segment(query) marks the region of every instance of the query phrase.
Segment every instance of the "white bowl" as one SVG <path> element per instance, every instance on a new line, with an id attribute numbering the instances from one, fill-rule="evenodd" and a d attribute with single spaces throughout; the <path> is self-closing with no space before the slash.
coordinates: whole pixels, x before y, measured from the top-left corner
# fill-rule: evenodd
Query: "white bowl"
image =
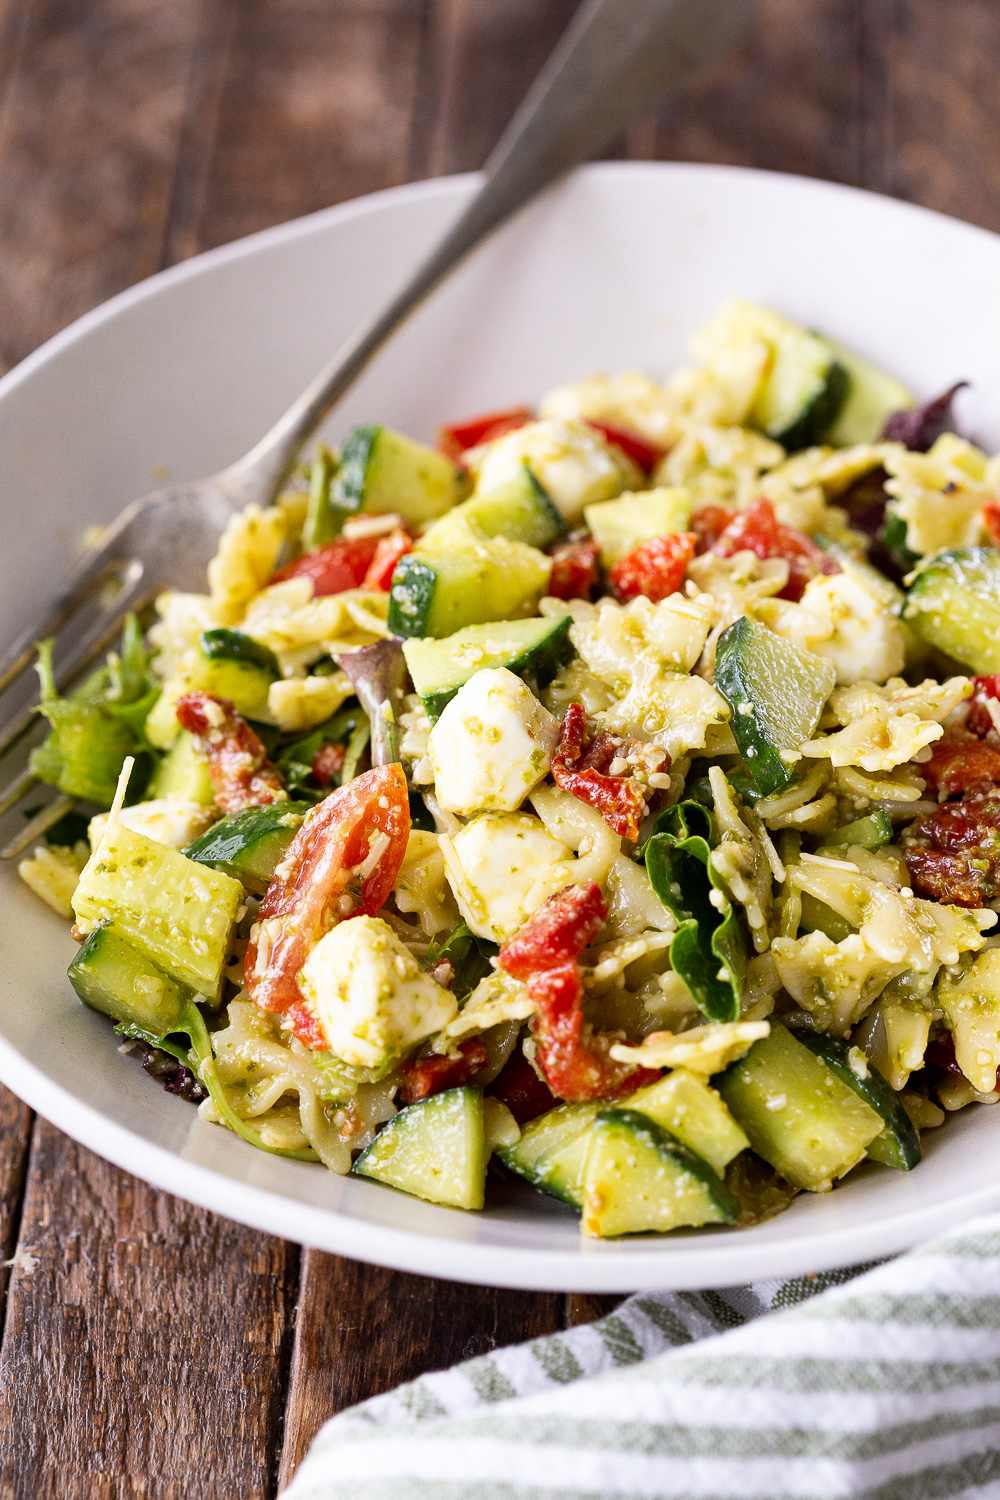
<path id="1" fill-rule="evenodd" d="M 930 212 L 844 187 L 732 168 L 647 164 L 604 164 L 584 169 L 536 204 L 475 257 L 410 325 L 344 403 L 330 427 L 335 438 L 356 421 L 380 420 L 429 439 L 437 422 L 536 398 L 557 382 L 631 365 L 662 377 L 685 361 L 687 337 L 720 303 L 736 294 L 769 304 L 876 359 L 926 397 L 965 377 L 962 421 L 992 449 L 1000 446 L 1000 238 Z M 488 1211 L 475 1215 L 434 1207 L 380 1186 L 258 1153 L 156 1086 L 133 1060 L 118 1055 L 109 1026 L 77 1003 L 64 975 L 74 948 L 66 926 L 40 904 L 8 866 L 3 868 L 0 1079 L 60 1128 L 117 1164 L 162 1188 L 266 1231 L 350 1256 L 425 1274 L 528 1288 L 599 1291 L 715 1286 L 827 1268 L 899 1250 L 946 1224 L 1000 1202 L 992 1145 L 1000 1114 L 973 1107 L 926 1137 L 926 1160 L 910 1175 L 865 1167 L 832 1195 L 802 1195 L 782 1217 L 756 1228 L 597 1244 L 582 1240 L 572 1212 L 528 1189 L 494 1188 Z M 402 187 L 326 211 L 189 261 L 114 299 L 49 342 L 0 383 L 0 478 L 6 545 L 0 563 L 0 641 L 10 638 L 63 570 L 84 524 L 105 521 L 164 476 L 192 477 L 212 471 L 248 448 L 363 315 L 375 309 L 472 193 L 473 176 Z"/>

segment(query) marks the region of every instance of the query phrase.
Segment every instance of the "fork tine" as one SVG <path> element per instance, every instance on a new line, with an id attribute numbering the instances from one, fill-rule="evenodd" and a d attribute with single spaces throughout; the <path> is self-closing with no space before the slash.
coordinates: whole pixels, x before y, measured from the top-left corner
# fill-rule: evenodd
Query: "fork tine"
<path id="1" fill-rule="evenodd" d="M 14 779 L 0 796 L 0 816 L 6 813 L 23 794 L 36 784 L 37 780 L 29 767 L 25 767 Z"/>
<path id="2" fill-rule="evenodd" d="M 59 667 L 56 673 L 56 685 L 60 692 L 89 666 L 105 650 L 110 646 L 121 629 L 125 614 L 133 607 L 143 607 L 151 596 L 149 589 L 140 594 L 143 572 L 141 565 L 133 565 L 133 577 L 130 584 L 126 584 L 109 607 L 103 611 L 80 645 Z M 16 714 L 0 731 L 0 758 L 4 755 L 31 726 L 37 713 L 37 705 L 29 705 Z M 0 812 L 3 812 L 3 801 L 0 797 Z"/>
<path id="3" fill-rule="evenodd" d="M 0 851 L 0 859 L 6 860 L 17 856 L 36 839 L 42 836 L 63 816 L 73 807 L 74 799 L 66 794 L 59 794 L 51 803 L 36 814 L 19 834 L 9 841 Z"/>
<path id="4" fill-rule="evenodd" d="M 0 693 L 4 692 L 33 660 L 38 641 L 56 633 L 75 610 L 91 596 L 118 561 L 119 566 L 127 566 L 126 560 L 116 559 L 114 547 L 102 547 L 93 554 L 85 557 L 71 573 L 65 585 L 49 608 L 45 616 L 33 622 L 0 659 Z"/>

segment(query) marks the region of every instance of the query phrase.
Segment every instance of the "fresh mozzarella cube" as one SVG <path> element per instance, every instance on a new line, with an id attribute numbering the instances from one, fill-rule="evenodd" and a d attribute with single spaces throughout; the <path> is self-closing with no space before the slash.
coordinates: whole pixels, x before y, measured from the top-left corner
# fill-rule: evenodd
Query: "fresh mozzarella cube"
<path id="1" fill-rule="evenodd" d="M 529 814 L 486 813 L 469 822 L 451 838 L 442 837 L 440 842 L 445 861 L 447 876 L 463 916 L 474 933 L 501 944 L 517 930 L 547 897 L 574 879 L 574 861 L 570 848 L 548 834 L 539 819 Z"/>
<path id="2" fill-rule="evenodd" d="M 608 444 L 601 434 L 581 421 L 551 419 L 530 423 L 496 440 L 487 447 L 477 474 L 476 493 L 489 492 L 518 478 L 526 461 L 564 519 L 571 524 L 579 520 L 586 505 L 612 498 L 627 489 L 638 489 L 645 480 L 640 470 L 620 450 Z"/>
<path id="3" fill-rule="evenodd" d="M 505 668 L 482 670 L 467 681 L 443 711 L 429 735 L 429 752 L 434 772 L 435 793 L 440 804 L 447 811 L 466 814 L 484 810 L 515 811 L 534 787 L 548 774 L 559 733 L 558 724 L 521 679 Z"/>
<path id="4" fill-rule="evenodd" d="M 384 919 L 361 916 L 337 924 L 312 950 L 300 974 L 299 983 L 308 1009 L 320 1024 L 331 1051 L 349 1065 L 374 1068 L 400 1057 L 451 1022 L 458 1009 L 455 996 L 427 977 L 411 954 Z"/>
<path id="5" fill-rule="evenodd" d="M 119 820 L 123 826 L 169 848 L 183 849 L 208 829 L 219 818 L 218 809 L 191 800 L 167 797 L 123 807 L 119 814 Z M 103 813 L 91 818 L 88 827 L 88 835 L 92 850 L 96 847 L 107 823 L 108 814 Z"/>
<path id="6" fill-rule="evenodd" d="M 832 627 L 829 636 L 812 644 L 811 649 L 835 668 L 837 685 L 852 685 L 862 680 L 881 683 L 902 672 L 905 659 L 905 636 L 901 624 L 891 611 L 883 594 L 859 572 L 849 567 L 833 576 L 819 576 L 809 582 L 802 596 L 801 608 Z"/>

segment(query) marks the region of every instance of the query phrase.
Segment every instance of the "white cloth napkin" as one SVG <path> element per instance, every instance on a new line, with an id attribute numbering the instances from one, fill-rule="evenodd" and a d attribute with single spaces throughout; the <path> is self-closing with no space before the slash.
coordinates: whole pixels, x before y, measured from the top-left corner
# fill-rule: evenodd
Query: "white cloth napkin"
<path id="1" fill-rule="evenodd" d="M 343 1412 L 324 1425 L 285 1496 L 287 1500 L 606 1500 L 820 1500 L 847 1496 L 875 1500 L 959 1500 L 1000 1495 L 1000 1213 L 984 1217 L 888 1263 L 720 1291 L 635 1295 L 607 1318 L 434 1373 Z"/>

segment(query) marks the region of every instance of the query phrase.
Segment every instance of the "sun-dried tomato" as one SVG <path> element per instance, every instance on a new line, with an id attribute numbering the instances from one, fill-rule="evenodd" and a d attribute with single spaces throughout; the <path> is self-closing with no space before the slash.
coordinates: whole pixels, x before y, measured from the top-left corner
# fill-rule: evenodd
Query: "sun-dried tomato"
<path id="1" fill-rule="evenodd" d="M 181 727 L 195 736 L 205 748 L 208 759 L 208 768 L 216 803 L 224 814 L 229 815 L 253 806 L 265 806 L 284 796 L 284 783 L 281 775 L 269 760 L 263 743 L 228 700 L 197 690 L 180 697 L 176 706 L 176 717 Z"/>
<path id="2" fill-rule="evenodd" d="M 969 789 L 960 799 L 944 803 L 938 809 L 915 822 L 904 834 L 905 856 L 914 890 L 933 899 L 967 907 L 980 907 L 995 899 L 1000 890 L 1000 787 L 985 781 Z"/>
<path id="3" fill-rule="evenodd" d="M 311 765 L 311 775 L 322 786 L 330 786 L 336 776 L 342 770 L 346 757 L 346 748 L 342 743 L 331 742 L 321 746 L 314 756 Z"/>
<path id="4" fill-rule="evenodd" d="M 518 1124 L 522 1125 L 546 1112 L 555 1105 L 556 1100 L 548 1086 L 538 1075 L 519 1046 L 514 1052 L 498 1076 L 486 1091 L 489 1095 L 497 1098 L 510 1110 Z"/>
<path id="5" fill-rule="evenodd" d="M 702 506 L 692 514 L 690 526 L 697 539 L 696 546 L 696 554 L 700 555 L 711 550 L 733 520 L 736 514 L 734 509 L 716 504 L 708 504 Z"/>
<path id="6" fill-rule="evenodd" d="M 323 597 L 362 587 L 379 545 L 378 537 L 359 537 L 355 538 L 339 538 L 303 556 L 275 573 L 271 582 L 276 583 L 299 577 L 311 579 L 314 597 Z"/>
<path id="7" fill-rule="evenodd" d="M 760 498 L 738 513 L 711 549 L 720 556 L 727 557 L 748 549 L 762 560 L 781 558 L 789 563 L 789 580 L 779 597 L 794 601 L 800 600 L 807 583 L 819 574 L 834 574 L 841 571 L 837 563 L 804 533 L 777 520 L 771 500 Z"/>
<path id="8" fill-rule="evenodd" d="M 361 584 L 362 588 L 373 591 L 389 592 L 395 567 L 401 558 L 413 550 L 414 542 L 409 533 L 403 528 L 397 528 L 388 535 L 380 538 Z"/>
<path id="9" fill-rule="evenodd" d="M 534 412 L 529 408 L 521 406 L 505 410 L 481 415 L 463 422 L 442 426 L 438 432 L 438 449 L 454 462 L 461 464 L 465 453 L 481 444 L 492 441 L 534 420 Z"/>
<path id="10" fill-rule="evenodd" d="M 667 450 L 663 447 L 651 442 L 632 429 L 594 418 L 585 418 L 585 424 L 601 433 L 608 442 L 618 447 L 635 463 L 648 474 L 661 460 L 665 455 Z"/>
<path id="11" fill-rule="evenodd" d="M 640 596 L 659 602 L 680 590 L 683 584 L 687 567 L 695 554 L 697 538 L 693 532 L 667 534 L 644 542 L 615 564 L 609 571 L 609 583 L 616 598 L 622 603 Z"/>
<path id="12" fill-rule="evenodd" d="M 993 900 L 1000 889 L 1000 860 L 977 857 L 974 852 L 954 853 L 916 847 L 906 850 L 906 860 L 913 889 L 922 896 L 945 903 L 970 908 L 980 908 Z"/>
<path id="13" fill-rule="evenodd" d="M 969 703 L 969 711 L 966 724 L 968 730 L 981 737 L 1000 732 L 1000 674 L 978 675 L 973 680 L 973 693 Z M 994 702 L 996 718 L 988 706 L 988 702 Z"/>
<path id="14" fill-rule="evenodd" d="M 560 741 L 550 770 L 556 785 L 597 810 L 612 829 L 622 837 L 635 841 L 639 835 L 639 826 L 647 810 L 642 788 L 632 777 L 606 775 L 606 768 L 620 748 L 609 735 L 600 735 L 584 756 L 587 735 L 586 714 L 581 704 L 574 702 L 568 706 L 560 732 Z"/>
<path id="15" fill-rule="evenodd" d="M 544 902 L 521 929 L 502 948 L 497 960 L 498 965 L 514 978 L 526 981 L 539 973 L 575 961 L 607 921 L 607 905 L 598 885 L 593 881 L 567 886 Z"/>
<path id="16" fill-rule="evenodd" d="M 556 544 L 551 548 L 552 568 L 547 589 L 549 596 L 565 600 L 580 598 L 589 599 L 597 582 L 599 549 L 597 543 L 591 538 L 571 539 Z"/>
<path id="17" fill-rule="evenodd" d="M 471 1039 L 462 1044 L 455 1055 L 414 1058 L 403 1063 L 399 1071 L 400 1080 L 399 1099 L 402 1104 L 407 1105 L 448 1089 L 465 1086 L 487 1065 L 488 1055 L 482 1043 L 476 1039 Z"/>
<path id="18" fill-rule="evenodd" d="M 931 758 L 920 766 L 921 774 L 933 790 L 947 797 L 962 792 L 983 781 L 1000 783 L 1000 751 L 963 726 L 951 726 L 931 747 Z"/>

